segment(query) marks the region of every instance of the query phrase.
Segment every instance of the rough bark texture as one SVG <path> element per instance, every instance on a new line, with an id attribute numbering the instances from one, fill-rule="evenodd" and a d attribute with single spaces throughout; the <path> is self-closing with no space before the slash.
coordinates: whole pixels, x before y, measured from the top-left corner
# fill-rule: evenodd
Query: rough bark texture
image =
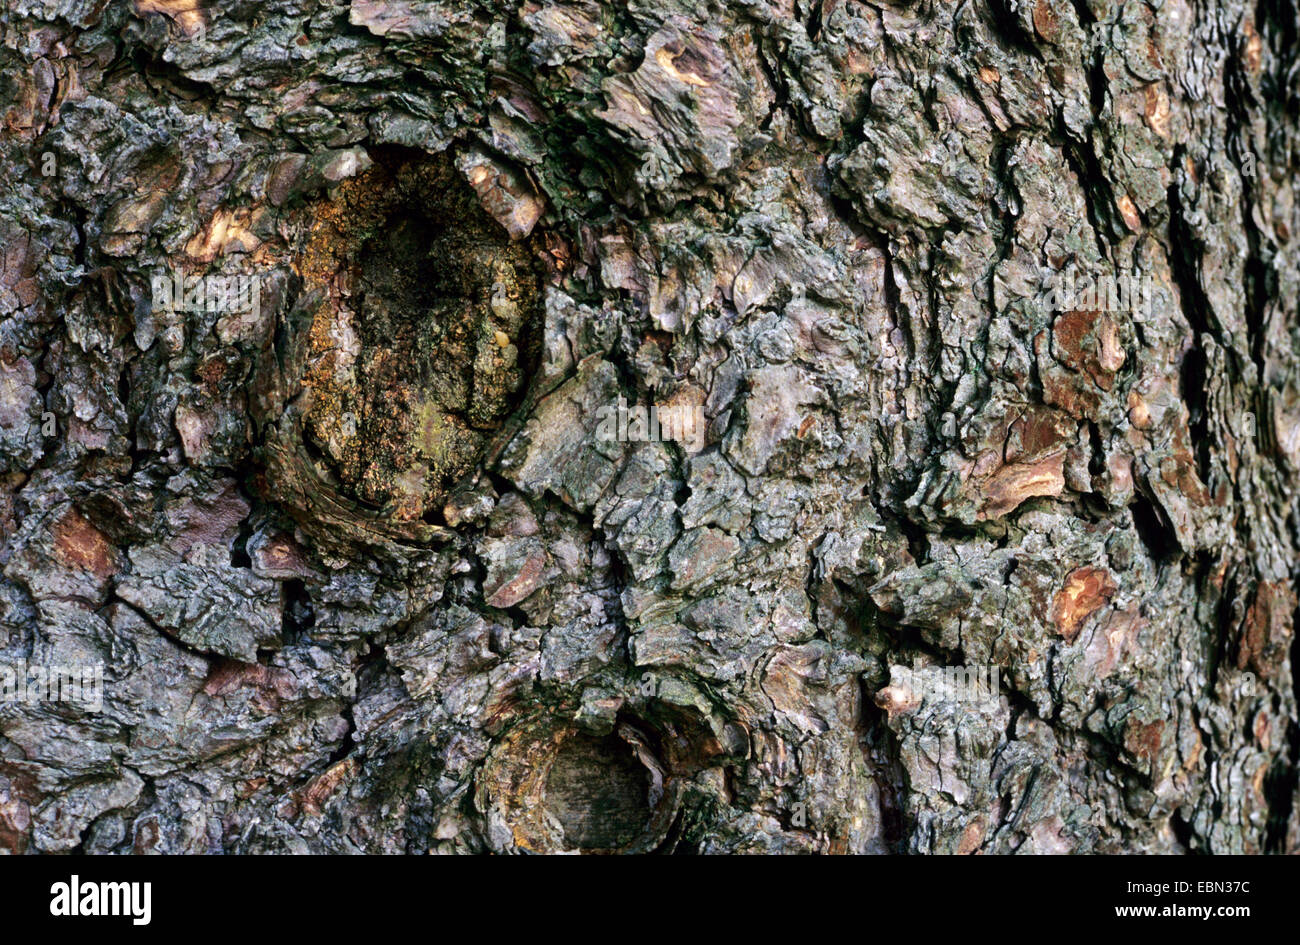
<path id="1" fill-rule="evenodd" d="M 1300 845 L 1293 628 L 1300 571 L 1300 272 L 1298 15 L 1293 0 L 632 1 L 314 0 L 8 0 L 0 17 L 0 524 L 0 664 L 104 664 L 103 711 L 67 701 L 0 704 L 0 850 L 39 851 L 1295 852 Z M 260 313 L 157 311 L 150 282 L 157 273 L 258 275 Z M 703 444 L 601 438 L 596 414 L 618 402 L 703 406 Z M 1141 278 L 1159 290 L 1145 311 L 1045 305 L 1042 287 L 1068 269 Z M 949 666 L 997 667 L 997 696 L 974 703 L 935 683 Z"/>

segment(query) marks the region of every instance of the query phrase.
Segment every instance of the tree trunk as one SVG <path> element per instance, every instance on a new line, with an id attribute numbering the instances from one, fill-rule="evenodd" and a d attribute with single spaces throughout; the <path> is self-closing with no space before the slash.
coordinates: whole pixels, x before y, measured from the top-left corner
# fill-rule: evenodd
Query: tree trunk
<path id="1" fill-rule="evenodd" d="M 1300 837 L 1294 631 L 1300 558 L 1300 381 L 1297 9 L 1292 0 L 638 1 L 280 0 L 201 6 L 179 0 L 13 0 L 3 18 L 0 162 L 0 667 L 0 848 L 16 852 L 1298 852 Z"/>

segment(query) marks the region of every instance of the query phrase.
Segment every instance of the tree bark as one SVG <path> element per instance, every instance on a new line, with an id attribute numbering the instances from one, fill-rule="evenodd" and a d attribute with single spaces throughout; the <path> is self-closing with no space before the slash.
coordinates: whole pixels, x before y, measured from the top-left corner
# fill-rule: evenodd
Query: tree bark
<path id="1" fill-rule="evenodd" d="M 0 848 L 15 852 L 460 852 L 1251 853 L 1300 851 L 1294 624 L 1300 568 L 1300 381 L 1297 8 L 1291 0 L 972 0 L 968 2 L 297 0 L 202 5 L 184 0 L 13 0 L 0 22 L 0 175 L 0 662 L 19 682 L 0 705 Z M 102 666 L 102 687 L 40 692 L 32 674 Z"/>

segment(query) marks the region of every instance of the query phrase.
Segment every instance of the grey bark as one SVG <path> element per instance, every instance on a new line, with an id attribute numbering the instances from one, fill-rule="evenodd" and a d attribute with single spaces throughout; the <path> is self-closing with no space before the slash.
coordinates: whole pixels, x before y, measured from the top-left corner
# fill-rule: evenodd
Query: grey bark
<path id="1" fill-rule="evenodd" d="M 0 849 L 22 852 L 1298 852 L 1300 837 L 1294 631 L 1300 558 L 1300 382 L 1297 7 L 1289 0 L 1012 0 L 636 2 L 289 0 L 204 6 L 184 0 L 9 0 L 0 18 L 0 524 L 0 667 L 103 666 L 102 705 L 48 698 L 0 703 Z M 255 275 L 259 307 L 158 307 L 157 275 Z M 598 419 L 619 401 L 703 411 L 701 437 L 606 437 Z M 1138 280 L 1150 305 L 1063 304 L 1042 294 L 1067 271 Z"/>

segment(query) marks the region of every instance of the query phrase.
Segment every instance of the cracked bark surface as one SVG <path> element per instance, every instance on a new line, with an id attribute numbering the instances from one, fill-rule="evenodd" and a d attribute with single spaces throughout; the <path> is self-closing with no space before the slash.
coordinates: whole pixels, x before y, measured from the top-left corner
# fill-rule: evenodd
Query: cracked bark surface
<path id="1" fill-rule="evenodd" d="M 0 704 L 0 849 L 22 852 L 551 852 L 1259 853 L 1300 851 L 1294 627 L 1300 571 L 1300 381 L 1297 7 L 1290 1 L 967 0 L 660 3 L 286 0 L 206 6 L 177 0 L 11 0 L 0 15 L 0 566 L 0 664 L 104 664 L 103 711 L 66 703 Z M 258 274 L 257 313 L 155 312 L 150 281 L 157 272 Z M 702 447 L 601 439 L 596 413 L 618 401 L 701 406 L 707 425 Z M 1056 310 L 1040 290 L 1065 268 L 1143 279 L 1159 290 L 1145 311 Z M 973 706 L 929 683 L 954 666 L 997 667 L 998 697 Z"/>

